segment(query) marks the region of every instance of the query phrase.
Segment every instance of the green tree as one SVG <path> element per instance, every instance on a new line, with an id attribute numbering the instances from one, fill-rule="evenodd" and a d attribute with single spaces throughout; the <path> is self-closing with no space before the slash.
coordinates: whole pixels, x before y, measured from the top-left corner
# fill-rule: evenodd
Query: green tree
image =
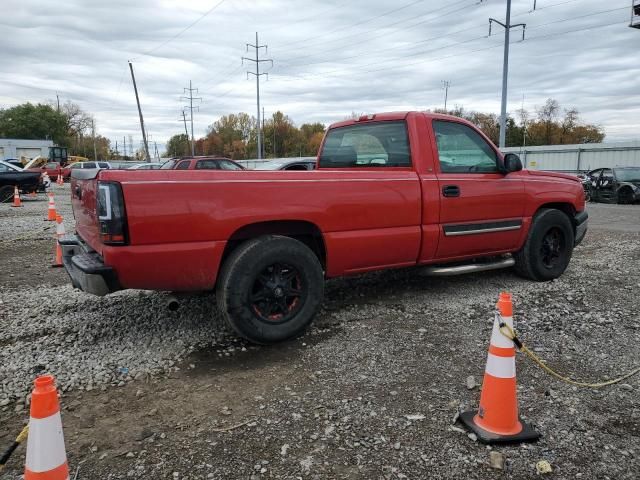
<path id="1" fill-rule="evenodd" d="M 64 113 L 58 111 L 49 105 L 25 103 L 5 110 L 0 110 L 0 137 L 27 139 L 48 139 L 53 140 L 56 145 L 68 146 L 67 127 L 67 120 Z"/>
<path id="2" fill-rule="evenodd" d="M 185 134 L 178 134 L 172 136 L 168 141 L 166 145 L 166 153 L 162 156 L 173 157 L 178 157 L 188 155 L 191 153 L 189 137 Z"/>

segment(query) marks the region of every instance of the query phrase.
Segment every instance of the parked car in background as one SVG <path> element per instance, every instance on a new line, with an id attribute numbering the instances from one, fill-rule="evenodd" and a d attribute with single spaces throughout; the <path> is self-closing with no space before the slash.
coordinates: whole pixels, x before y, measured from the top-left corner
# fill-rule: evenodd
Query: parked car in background
<path id="1" fill-rule="evenodd" d="M 0 203 L 9 202 L 12 200 L 16 185 L 22 193 L 28 193 L 37 191 L 42 189 L 42 176 L 40 172 L 36 172 L 26 171 L 19 167 L 10 163 L 0 160 Z"/>
<path id="2" fill-rule="evenodd" d="M 21 169 L 25 168 L 24 167 L 24 165 L 19 159 L 15 158 L 6 158 L 8 159 L 4 159 L 4 162 L 11 164 L 20 168 Z"/>
<path id="3" fill-rule="evenodd" d="M 585 176 L 583 183 L 585 187 L 586 195 L 590 201 L 609 203 L 613 203 L 628 204 L 636 202 L 640 202 L 640 167 L 616 167 L 612 168 L 601 168 L 590 171 Z"/>
<path id="4" fill-rule="evenodd" d="M 255 170 L 296 170 L 300 171 L 309 170 L 315 170 L 317 161 L 316 157 L 299 157 L 297 158 L 283 158 L 273 159 L 256 165 Z"/>
<path id="5" fill-rule="evenodd" d="M 46 173 L 49 177 L 51 181 L 56 181 L 58 176 L 62 174 L 63 170 L 59 163 L 55 162 L 48 162 L 44 157 L 40 157 L 37 159 L 35 159 L 27 163 L 24 168 L 25 171 L 36 172 L 43 174 Z"/>
<path id="6" fill-rule="evenodd" d="M 185 157 L 177 159 L 172 159 L 162 164 L 161 169 L 166 170 L 246 170 L 243 166 L 230 159 L 222 157 L 212 157 L 203 156 L 199 157 Z"/>
<path id="7" fill-rule="evenodd" d="M 127 169 L 132 170 L 152 170 L 159 169 L 162 165 L 162 163 L 156 162 L 147 162 L 143 163 L 140 163 L 127 167 Z"/>

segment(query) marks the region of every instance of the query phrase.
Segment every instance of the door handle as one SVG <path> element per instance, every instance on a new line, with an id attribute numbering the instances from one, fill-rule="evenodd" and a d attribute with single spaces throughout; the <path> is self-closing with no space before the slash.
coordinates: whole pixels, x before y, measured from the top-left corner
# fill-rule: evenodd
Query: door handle
<path id="1" fill-rule="evenodd" d="M 460 189 L 458 186 L 454 185 L 447 185 L 442 188 L 442 193 L 444 197 L 459 197 L 460 195 Z"/>

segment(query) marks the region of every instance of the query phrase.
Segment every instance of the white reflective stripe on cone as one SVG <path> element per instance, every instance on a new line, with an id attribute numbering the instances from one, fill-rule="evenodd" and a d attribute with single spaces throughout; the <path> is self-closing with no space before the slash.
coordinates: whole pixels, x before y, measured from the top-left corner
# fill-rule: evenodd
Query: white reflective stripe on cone
<path id="1" fill-rule="evenodd" d="M 503 317 L 496 313 L 496 317 L 494 321 L 492 333 L 491 338 L 491 345 L 502 348 L 510 348 L 514 346 L 513 341 L 506 337 L 499 329 L 499 325 L 500 321 L 502 321 L 513 329 L 513 317 Z"/>
<path id="2" fill-rule="evenodd" d="M 485 372 L 496 378 L 514 378 L 516 374 L 515 367 L 515 356 L 507 357 L 498 356 L 488 353 L 487 362 Z"/>
<path id="3" fill-rule="evenodd" d="M 60 411 L 44 419 L 31 418 L 29 424 L 29 431 L 27 443 L 26 468 L 35 473 L 45 472 L 60 466 L 66 462 L 66 456 Z"/>

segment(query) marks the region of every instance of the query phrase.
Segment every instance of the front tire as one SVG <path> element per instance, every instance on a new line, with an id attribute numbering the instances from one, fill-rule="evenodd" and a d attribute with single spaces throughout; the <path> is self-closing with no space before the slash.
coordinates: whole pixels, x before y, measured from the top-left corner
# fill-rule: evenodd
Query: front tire
<path id="1" fill-rule="evenodd" d="M 574 232 L 571 222 L 566 214 L 556 209 L 542 209 L 534 216 L 526 242 L 522 249 L 514 254 L 516 272 L 523 277 L 536 281 L 546 281 L 554 279 L 562 275 L 568 266 L 572 255 L 574 243 Z"/>
<path id="2" fill-rule="evenodd" d="M 633 203 L 633 196 L 634 198 L 633 191 L 628 187 L 622 187 L 618 192 L 617 199 L 617 203 L 620 204 L 629 204 Z"/>
<path id="3" fill-rule="evenodd" d="M 223 316 L 230 327 L 240 336 L 254 343 L 263 344 L 276 343 L 299 335 L 310 325 L 322 301 L 324 286 L 324 279 L 322 267 L 316 255 L 302 242 L 288 237 L 268 235 L 249 240 L 237 247 L 225 261 L 219 276 L 216 294 L 219 307 Z"/>

